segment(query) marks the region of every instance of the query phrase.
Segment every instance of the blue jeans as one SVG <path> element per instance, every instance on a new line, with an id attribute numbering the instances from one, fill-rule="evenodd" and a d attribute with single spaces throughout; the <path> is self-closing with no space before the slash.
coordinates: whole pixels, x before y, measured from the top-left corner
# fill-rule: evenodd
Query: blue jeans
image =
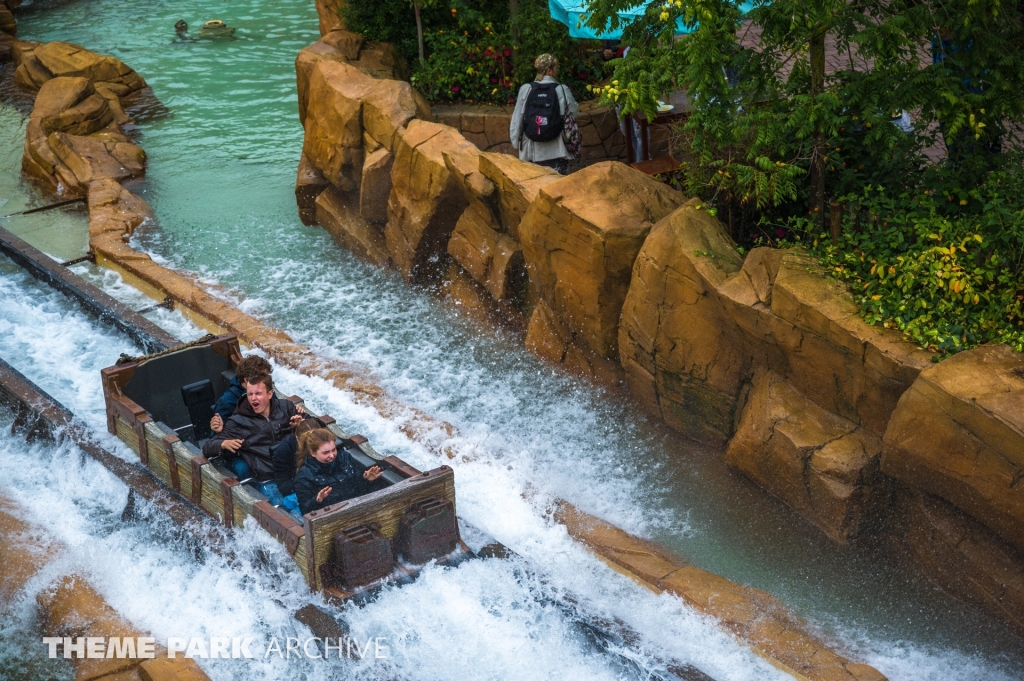
<path id="1" fill-rule="evenodd" d="M 301 514 L 295 493 L 286 496 L 282 496 L 275 482 L 271 481 L 259 484 L 259 491 L 267 498 L 269 503 L 273 506 L 282 506 L 295 517 L 301 517 Z"/>
<path id="2" fill-rule="evenodd" d="M 235 456 L 226 456 L 224 458 L 224 465 L 236 475 L 239 480 L 244 480 L 252 477 L 252 473 L 250 468 L 246 462 L 241 457 Z"/>

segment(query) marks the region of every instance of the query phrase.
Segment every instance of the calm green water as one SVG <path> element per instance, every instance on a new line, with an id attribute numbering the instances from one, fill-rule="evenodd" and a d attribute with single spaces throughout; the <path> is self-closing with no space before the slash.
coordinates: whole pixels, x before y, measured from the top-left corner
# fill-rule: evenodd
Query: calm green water
<path id="1" fill-rule="evenodd" d="M 123 59 L 145 77 L 170 114 L 140 120 L 140 141 L 151 159 L 143 194 L 156 210 L 160 227 L 140 234 L 137 245 L 171 264 L 194 271 L 237 292 L 241 307 L 313 346 L 318 352 L 363 364 L 398 398 L 459 426 L 459 449 L 491 464 L 454 464 L 475 521 L 517 550 L 529 553 L 528 540 L 503 527 L 502 495 L 487 497 L 487 485 L 519 490 L 527 483 L 675 548 L 695 564 L 779 596 L 840 645 L 895 679 L 980 679 L 1024 677 L 1024 645 L 997 624 L 939 593 L 887 548 L 867 544 L 841 550 L 762 491 L 725 469 L 719 454 L 693 447 L 636 412 L 629 403 L 579 384 L 533 360 L 516 339 L 483 333 L 423 292 L 408 288 L 397 276 L 365 266 L 335 246 L 322 230 L 305 228 L 297 220 L 292 189 L 303 135 L 297 119 L 293 64 L 297 51 L 318 37 L 312 0 L 230 0 L 216 1 L 93 0 L 21 13 L 20 36 L 38 40 L 67 40 Z M 424 467 L 434 462 L 423 450 L 394 436 L 374 416 L 352 409 L 336 416 L 388 441 L 402 457 Z M 217 17 L 238 28 L 236 40 L 177 42 L 173 23 L 182 17 L 193 27 Z"/>

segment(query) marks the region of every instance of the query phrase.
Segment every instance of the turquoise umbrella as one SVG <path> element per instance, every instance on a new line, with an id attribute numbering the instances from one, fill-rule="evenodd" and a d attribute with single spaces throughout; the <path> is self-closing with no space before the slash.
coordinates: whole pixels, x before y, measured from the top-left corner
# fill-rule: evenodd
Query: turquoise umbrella
<path id="1" fill-rule="evenodd" d="M 633 8 L 616 12 L 622 21 L 618 30 L 609 30 L 598 33 L 585 24 L 585 19 L 588 13 L 586 2 L 577 0 L 548 0 L 551 17 L 567 26 L 571 37 L 585 39 L 615 40 L 622 37 L 622 26 L 631 22 L 637 17 L 643 15 L 653 0 L 648 0 Z M 676 34 L 689 33 L 693 29 L 685 27 L 680 17 L 676 24 Z M 746 2 L 741 5 L 741 9 L 746 13 L 752 6 L 752 2 Z"/>

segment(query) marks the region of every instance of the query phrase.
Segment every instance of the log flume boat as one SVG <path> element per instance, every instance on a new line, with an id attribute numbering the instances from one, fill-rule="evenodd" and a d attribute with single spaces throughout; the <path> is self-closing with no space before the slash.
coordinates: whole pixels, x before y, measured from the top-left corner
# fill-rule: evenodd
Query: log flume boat
<path id="1" fill-rule="evenodd" d="M 208 459 L 201 452 L 212 410 L 185 403 L 198 389 L 209 397 L 209 407 L 228 388 L 241 354 L 235 335 L 208 336 L 186 345 L 139 358 L 126 357 L 101 372 L 109 432 L 125 443 L 160 481 L 229 528 L 241 526 L 248 516 L 283 544 L 313 591 L 320 591 L 329 599 L 342 601 L 392 581 L 410 581 L 424 564 L 433 561 L 452 565 L 474 555 L 462 538 L 457 517 L 453 470 L 448 465 L 421 472 L 395 456 L 380 456 L 363 436 L 345 432 L 331 416 L 314 414 L 303 405 L 307 415 L 317 419 L 335 435 L 339 452 L 349 453 L 359 473 L 375 465 L 382 469 L 383 488 L 306 514 L 301 523 L 283 509 L 272 506 L 251 481 L 241 481 L 216 457 Z M 286 398 L 302 406 L 301 397 Z"/>

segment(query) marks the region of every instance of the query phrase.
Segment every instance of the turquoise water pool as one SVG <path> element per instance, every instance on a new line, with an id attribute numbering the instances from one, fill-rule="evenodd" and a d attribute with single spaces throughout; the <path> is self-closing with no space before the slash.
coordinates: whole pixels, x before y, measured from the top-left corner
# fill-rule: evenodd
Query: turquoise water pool
<path id="1" fill-rule="evenodd" d="M 297 52 L 318 37 L 313 2 L 306 0 L 244 0 L 161 2 L 95 0 L 21 12 L 19 35 L 36 40 L 68 40 L 123 59 L 145 77 L 169 113 L 140 120 L 140 141 L 151 161 L 142 192 L 157 212 L 159 227 L 138 234 L 137 245 L 172 265 L 195 271 L 237 293 L 240 305 L 321 352 L 365 365 L 397 398 L 459 426 L 462 451 L 492 463 L 502 474 L 490 479 L 487 466 L 456 465 L 460 482 L 479 490 L 481 523 L 500 526 L 501 495 L 486 499 L 486 484 L 521 487 L 528 483 L 550 495 L 562 497 L 621 526 L 668 544 L 699 566 L 772 592 L 812 621 L 826 636 L 896 679 L 1013 678 L 1024 675 L 1024 645 L 1004 629 L 934 589 L 888 547 L 868 543 L 840 550 L 767 494 L 725 469 L 719 454 L 694 447 L 639 414 L 629 402 L 568 379 L 530 357 L 516 337 L 486 334 L 427 293 L 407 287 L 397 275 L 368 267 L 338 248 L 322 230 L 303 227 L 298 221 L 292 191 L 303 133 L 297 118 L 293 62 Z M 194 28 L 215 17 L 237 28 L 235 40 L 177 41 L 172 25 L 182 17 Z M 422 466 L 430 463 L 429 455 L 396 439 L 401 455 Z M 355 410 L 335 416 L 372 430 L 372 419 Z"/>

